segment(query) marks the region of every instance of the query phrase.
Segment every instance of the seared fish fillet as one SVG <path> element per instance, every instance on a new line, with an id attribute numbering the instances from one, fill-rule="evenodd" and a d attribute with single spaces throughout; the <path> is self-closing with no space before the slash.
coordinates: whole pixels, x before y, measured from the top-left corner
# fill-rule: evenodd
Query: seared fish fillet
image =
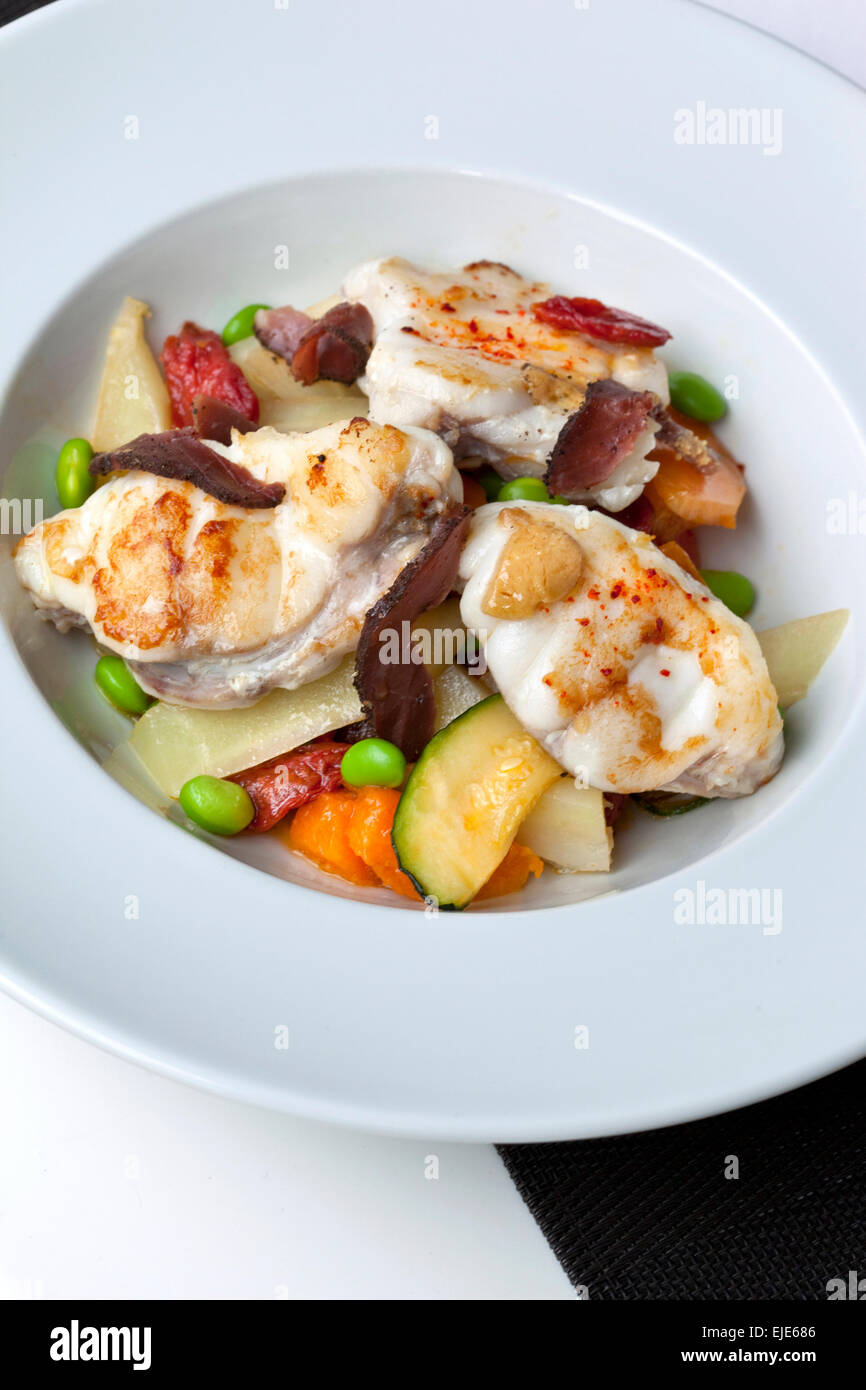
<path id="1" fill-rule="evenodd" d="M 140 683 L 148 692 L 175 703 L 206 707 L 244 706 L 274 687 L 292 689 L 328 672 L 356 645 L 367 612 L 424 545 L 436 516 L 461 499 L 462 487 L 448 448 L 435 434 L 415 429 L 402 430 L 357 418 L 304 434 L 282 434 L 268 427 L 243 435 L 234 430 L 230 447 L 208 441 L 211 447 L 264 482 L 285 484 L 285 499 L 276 508 L 252 510 L 220 502 L 192 484 L 137 471 L 118 476 L 96 490 L 81 508 L 59 513 L 22 539 L 15 558 L 18 577 L 44 615 L 61 627 L 89 626 L 102 644 L 130 661 Z"/>
<path id="2" fill-rule="evenodd" d="M 475 511 L 461 563 L 463 619 L 483 644 L 489 670 L 516 717 L 566 769 L 587 785 L 606 791 L 627 793 L 663 789 L 710 797 L 747 796 L 775 774 L 783 754 L 783 735 L 776 694 L 755 634 L 704 587 L 667 557 L 645 535 L 585 507 L 523 502 L 488 504 Z"/>
<path id="3" fill-rule="evenodd" d="M 349 273 L 342 288 L 346 298 L 364 303 L 374 321 L 374 346 L 359 386 L 369 395 L 371 418 L 432 429 L 442 434 L 458 456 L 477 455 L 491 462 L 504 477 L 541 476 L 564 423 L 580 406 L 588 383 L 611 377 L 631 389 L 653 391 L 665 405 L 669 399 L 666 370 L 650 348 L 610 345 L 609 351 L 579 333 L 559 331 L 535 319 L 531 305 L 552 293 L 545 283 L 527 281 L 505 265 L 482 261 L 448 274 L 430 274 L 399 258 L 371 261 Z M 587 491 L 585 498 L 616 512 L 635 500 L 659 466 L 646 458 L 658 426 L 651 421 L 605 483 Z"/>

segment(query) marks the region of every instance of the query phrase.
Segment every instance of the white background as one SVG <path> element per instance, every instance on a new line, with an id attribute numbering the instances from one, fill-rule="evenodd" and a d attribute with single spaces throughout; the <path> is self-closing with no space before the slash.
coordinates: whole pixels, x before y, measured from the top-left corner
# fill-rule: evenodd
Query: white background
<path id="1" fill-rule="evenodd" d="M 386 1140 L 296 1121 L 207 1096 L 143 1072 L 80 1042 L 0 995 L 0 1297 L 570 1299 L 570 1287 L 491 1147 Z M 857 0 L 728 0 L 714 6 L 778 35 L 866 85 L 866 5 Z"/>

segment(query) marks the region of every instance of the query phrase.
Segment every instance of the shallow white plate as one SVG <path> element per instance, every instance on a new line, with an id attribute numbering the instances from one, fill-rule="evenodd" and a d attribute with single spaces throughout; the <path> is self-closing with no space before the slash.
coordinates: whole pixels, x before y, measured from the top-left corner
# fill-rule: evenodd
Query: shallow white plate
<path id="1" fill-rule="evenodd" d="M 789 755 L 779 777 L 756 797 L 665 824 L 641 819 L 619 835 L 615 874 L 581 880 L 546 876 L 528 895 L 476 913 L 434 917 L 342 891 L 265 840 L 236 842 L 229 855 L 179 830 L 106 777 L 98 761 L 126 729 L 91 690 L 92 646 L 37 623 L 11 581 L 7 537 L 0 558 L 4 882 L 0 970 L 9 991 L 89 1038 L 159 1070 L 257 1103 L 382 1130 L 457 1138 L 513 1140 L 588 1136 L 663 1124 L 750 1101 L 814 1077 L 866 1051 L 861 982 L 866 958 L 858 884 L 863 777 L 864 536 L 827 529 L 828 504 L 864 495 L 862 424 L 862 212 L 849 161 L 866 133 L 861 95 L 825 69 L 718 14 L 684 3 L 440 3 L 432 10 L 370 0 L 363 6 L 175 3 L 147 7 L 67 0 L 0 33 L 1 95 L 14 136 L 4 165 L 6 317 L 1 352 L 3 466 L 9 495 L 49 497 L 54 448 L 68 434 L 86 432 L 105 329 L 125 292 L 154 303 L 153 342 L 188 316 L 216 327 L 249 300 L 308 302 L 332 290 L 346 267 L 371 255 L 396 252 L 446 266 L 485 256 L 643 313 L 675 331 L 666 360 L 739 385 L 724 436 L 750 466 L 751 498 L 743 525 L 705 558 L 746 570 L 760 585 L 756 626 L 849 605 L 853 623 L 816 688 L 789 718 Z M 679 922 L 675 906 L 690 890 L 700 918 L 700 888 L 766 891 L 764 920 L 729 926 Z M 759 109 L 753 143 L 706 143 L 713 110 Z M 739 138 L 752 125 L 735 114 L 725 131 Z"/>

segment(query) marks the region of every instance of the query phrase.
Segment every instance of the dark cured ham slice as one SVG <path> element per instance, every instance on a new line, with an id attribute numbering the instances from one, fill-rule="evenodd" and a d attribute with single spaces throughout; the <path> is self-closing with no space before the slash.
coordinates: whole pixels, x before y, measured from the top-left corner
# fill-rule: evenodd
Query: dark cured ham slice
<path id="1" fill-rule="evenodd" d="M 276 309 L 257 311 L 254 321 L 255 335 L 264 347 L 287 360 L 291 359 L 305 334 L 315 321 L 307 314 L 290 306 L 284 306 Z"/>
<path id="2" fill-rule="evenodd" d="M 373 325 L 370 314 L 363 305 L 342 302 L 313 322 L 302 338 L 291 359 L 291 368 L 295 379 L 307 386 L 320 379 L 334 380 L 346 384 L 352 384 L 364 371 L 372 343 Z"/>
<path id="3" fill-rule="evenodd" d="M 551 492 L 569 498 L 578 498 L 590 488 L 604 482 L 630 452 L 652 413 L 656 400 L 651 392 L 635 392 L 611 379 L 590 382 L 582 405 L 564 424 L 549 459 L 545 480 Z"/>
<path id="4" fill-rule="evenodd" d="M 386 594 L 369 610 L 362 630 L 356 656 L 355 681 L 365 712 L 364 727 L 358 737 L 380 736 L 399 746 L 408 760 L 413 762 L 433 735 L 435 710 L 432 680 L 426 667 L 420 663 L 383 661 L 382 634 L 387 630 L 402 631 L 401 623 L 413 621 L 420 613 L 444 601 L 454 584 L 469 514 L 462 506 L 436 519 L 429 540 L 417 557 L 402 571 Z"/>
<path id="5" fill-rule="evenodd" d="M 311 385 L 322 378 L 350 385 L 363 373 L 372 343 L 373 323 L 368 310 L 361 304 L 344 301 L 334 306 L 317 320 L 289 305 L 273 310 L 259 310 L 255 317 L 255 334 L 266 348 L 289 361 L 293 375 L 302 385 Z"/>
<path id="6" fill-rule="evenodd" d="M 291 368 L 294 378 L 304 385 L 311 385 L 321 379 L 331 380 L 347 384 L 353 383 L 363 372 L 368 354 L 356 340 L 338 330 L 324 331 L 305 340 L 292 358 Z"/>
<path id="7" fill-rule="evenodd" d="M 246 508 L 258 509 L 276 507 L 283 499 L 286 490 L 282 484 L 263 484 L 244 468 L 225 459 L 201 440 L 192 426 L 156 434 L 143 434 L 116 450 L 95 456 L 90 465 L 90 473 L 96 476 L 118 471 L 137 470 L 192 483 L 221 502 Z"/>
<path id="8" fill-rule="evenodd" d="M 192 402 L 193 425 L 197 435 L 204 440 L 213 440 L 227 446 L 231 444 L 231 430 L 236 429 L 243 434 L 258 430 L 258 425 L 229 404 L 216 398 L 198 394 Z"/>

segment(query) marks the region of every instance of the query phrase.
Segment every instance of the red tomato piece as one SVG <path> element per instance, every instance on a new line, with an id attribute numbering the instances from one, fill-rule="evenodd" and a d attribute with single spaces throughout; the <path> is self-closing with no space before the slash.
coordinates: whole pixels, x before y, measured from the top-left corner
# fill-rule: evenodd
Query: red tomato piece
<path id="1" fill-rule="evenodd" d="M 566 331 L 579 332 L 603 341 L 640 346 L 660 346 L 671 338 L 671 334 L 663 328 L 627 311 L 607 306 L 597 299 L 576 297 L 554 296 L 548 300 L 533 304 L 534 317 L 551 326 Z"/>
<path id="2" fill-rule="evenodd" d="M 233 362 L 219 335 L 188 320 L 183 325 L 178 335 L 171 335 L 166 339 L 161 356 L 171 403 L 173 426 L 182 427 L 194 424 L 193 399 L 200 395 L 211 397 L 232 407 L 255 424 L 259 418 L 259 402 L 239 367 Z"/>
<path id="3" fill-rule="evenodd" d="M 254 804 L 257 813 L 247 829 L 256 832 L 268 830 L 286 815 L 325 791 L 333 791 L 342 787 L 340 763 L 350 744 L 331 741 L 316 741 L 247 770 L 234 774 L 228 779 L 244 787 Z"/>

